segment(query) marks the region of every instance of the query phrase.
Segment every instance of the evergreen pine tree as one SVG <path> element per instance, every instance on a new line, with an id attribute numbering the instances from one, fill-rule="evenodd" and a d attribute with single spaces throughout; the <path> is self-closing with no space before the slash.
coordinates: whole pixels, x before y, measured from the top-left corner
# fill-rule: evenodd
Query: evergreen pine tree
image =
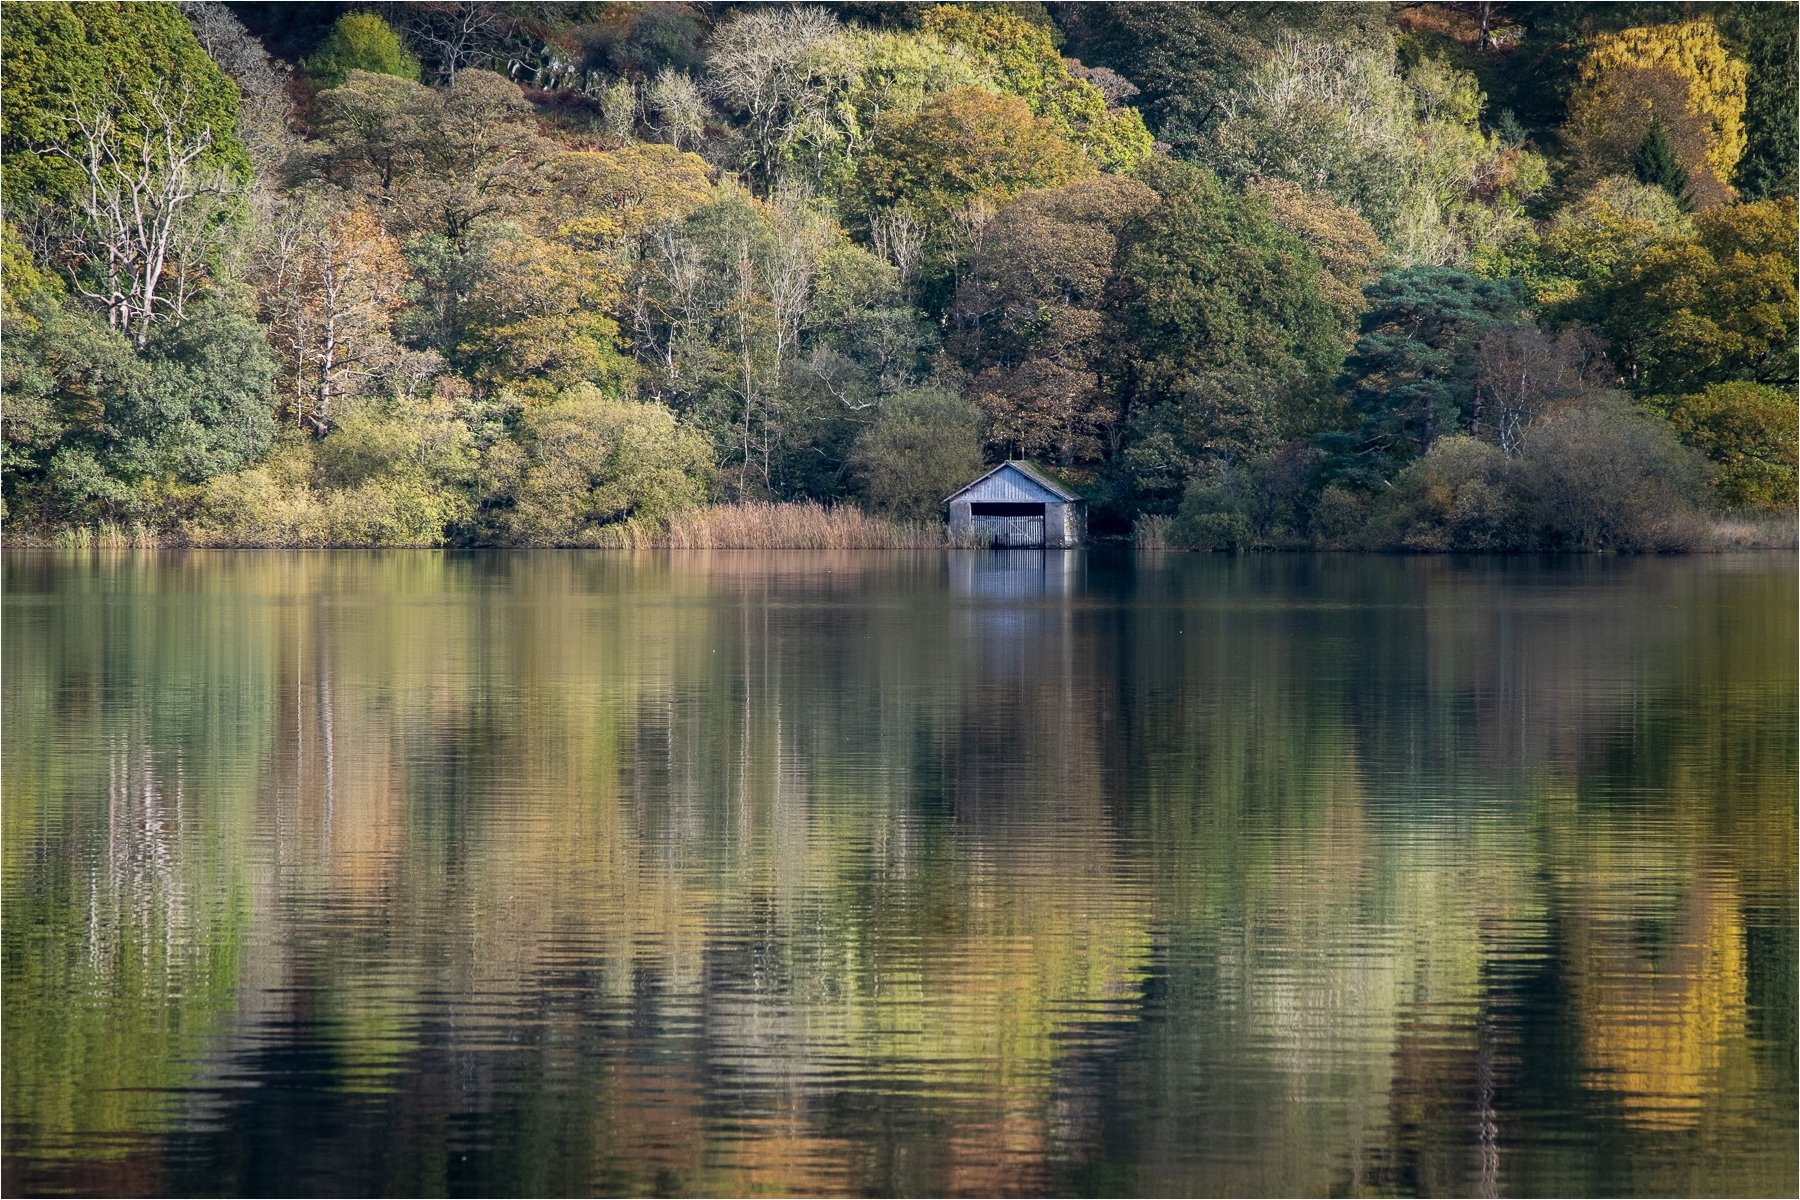
<path id="1" fill-rule="evenodd" d="M 1686 195 L 1688 175 L 1675 156 L 1672 146 L 1660 120 L 1654 120 L 1634 156 L 1633 165 L 1637 178 L 1645 184 L 1662 187 L 1686 207 L 1688 203 Z"/>

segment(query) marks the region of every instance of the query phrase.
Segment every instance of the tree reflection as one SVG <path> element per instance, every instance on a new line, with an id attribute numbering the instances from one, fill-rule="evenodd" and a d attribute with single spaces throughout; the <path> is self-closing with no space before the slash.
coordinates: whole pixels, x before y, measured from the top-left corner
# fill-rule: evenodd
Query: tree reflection
<path id="1" fill-rule="evenodd" d="M 749 1192 L 1768 1190 L 1793 1176 L 1794 574 L 1763 563 L 1480 563 L 1311 558 L 1025 563 L 931 554 L 447 555 L 410 553 L 15 558 L 9 564 L 5 786 L 6 1184 L 102 1190 L 254 1189 L 258 1176 L 409 1190 Z"/>

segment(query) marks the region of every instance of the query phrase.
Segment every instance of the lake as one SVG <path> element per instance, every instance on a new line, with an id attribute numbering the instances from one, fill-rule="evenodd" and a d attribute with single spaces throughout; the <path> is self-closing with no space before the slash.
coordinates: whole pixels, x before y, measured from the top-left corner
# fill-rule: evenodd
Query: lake
<path id="1" fill-rule="evenodd" d="M 816 1193 L 1100 1194 L 1794 1194 L 1796 1190 L 1796 570 L 1793 556 L 1475 559 L 1338 556 L 1145 556 L 1098 551 L 901 553 L 12 552 L 4 559 L 4 1187 L 9 1194 Z"/>

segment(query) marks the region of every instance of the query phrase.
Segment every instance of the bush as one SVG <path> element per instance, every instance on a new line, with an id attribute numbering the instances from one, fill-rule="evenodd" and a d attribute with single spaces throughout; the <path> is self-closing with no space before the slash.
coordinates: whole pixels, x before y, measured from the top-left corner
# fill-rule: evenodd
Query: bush
<path id="1" fill-rule="evenodd" d="M 1366 494 L 1338 484 L 1331 484 L 1324 488 L 1313 508 L 1310 523 L 1313 545 L 1320 549 L 1345 550 L 1358 548 L 1363 544 L 1364 530 L 1369 520 L 1371 501 Z"/>
<path id="2" fill-rule="evenodd" d="M 1174 545 L 1189 549 L 1220 550 L 1245 548 L 1294 549 L 1307 545 L 1305 531 L 1311 491 L 1317 478 L 1320 457 L 1316 450 L 1290 443 L 1261 459 L 1245 465 L 1219 465 L 1189 481 L 1179 510 L 1169 530 Z"/>
<path id="3" fill-rule="evenodd" d="M 291 432 L 272 456 L 257 466 L 209 481 L 185 533 L 188 541 L 205 545 L 323 546 L 336 545 L 431 546 L 444 544 L 473 511 L 467 486 L 473 473 L 469 431 L 445 406 L 387 412 L 371 405 L 349 411 L 332 435 L 318 442 Z"/>
<path id="4" fill-rule="evenodd" d="M 900 519 L 942 521 L 945 497 L 982 473 L 980 409 L 946 388 L 920 388 L 895 394 L 884 401 L 880 417 L 857 438 L 850 460 L 869 505 L 883 515 Z"/>
<path id="5" fill-rule="evenodd" d="M 495 457 L 507 459 L 496 473 L 501 490 L 497 529 L 503 541 L 514 545 L 567 546 L 618 544 L 618 537 L 607 528 L 627 524 L 655 528 L 706 499 L 713 471 L 713 452 L 709 442 L 662 405 L 613 399 L 591 385 L 579 385 L 540 405 L 528 408 L 520 420 L 518 450 Z"/>
<path id="6" fill-rule="evenodd" d="M 1553 549 L 1660 551 L 1694 549 L 1706 543 L 1705 522 L 1700 506 L 1709 482 L 1706 464 L 1695 452 L 1681 445 L 1667 425 L 1622 401 L 1608 400 L 1572 410 L 1544 423 L 1532 434 L 1513 471 L 1516 499 L 1530 546 Z"/>
<path id="7" fill-rule="evenodd" d="M 184 532 L 187 540 L 196 545 L 305 547 L 327 544 L 327 507 L 312 486 L 312 448 L 298 435 L 288 435 L 261 464 L 207 482 L 199 511 Z"/>
<path id="8" fill-rule="evenodd" d="M 1374 546 L 1425 552 L 1489 552 L 1517 548 L 1521 538 L 1520 518 L 1506 460 L 1497 448 L 1465 435 L 1440 438 L 1423 457 L 1397 474 L 1391 488 L 1376 501 L 1365 537 Z"/>
<path id="9" fill-rule="evenodd" d="M 1233 511 L 1189 511 L 1189 506 L 1184 502 L 1182 513 L 1176 517 L 1171 528 L 1171 541 L 1183 549 L 1209 551 L 1234 551 L 1248 547 L 1252 541 L 1248 519 L 1241 513 Z"/>

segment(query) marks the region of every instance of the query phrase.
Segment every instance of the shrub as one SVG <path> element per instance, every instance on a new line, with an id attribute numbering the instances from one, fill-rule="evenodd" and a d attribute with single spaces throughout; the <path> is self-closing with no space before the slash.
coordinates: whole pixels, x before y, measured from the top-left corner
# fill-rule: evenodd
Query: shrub
<path id="1" fill-rule="evenodd" d="M 1189 506 L 1184 502 L 1183 512 L 1174 519 L 1171 529 L 1173 543 L 1184 549 L 1208 551 L 1233 551 L 1249 547 L 1251 540 L 1249 521 L 1240 511 L 1187 511 Z"/>
<path id="2" fill-rule="evenodd" d="M 527 409 L 519 424 L 519 451 L 513 462 L 513 479 L 504 481 L 510 502 L 497 516 L 502 541 L 519 545 L 602 545 L 618 543 L 606 527 L 631 523 L 659 529 L 676 515 L 705 501 L 713 470 L 712 447 L 705 437 L 681 422 L 663 405 L 613 399 L 591 385 L 578 385 L 547 402 Z"/>
<path id="3" fill-rule="evenodd" d="M 335 545 L 433 546 L 443 544 L 472 513 L 468 485 L 473 470 L 469 431 L 445 406 L 386 411 L 371 405 L 351 410 L 332 434 L 318 442 L 291 432 L 274 454 L 257 466 L 209 481 L 185 533 L 188 541 L 205 545 L 322 546 Z"/>
<path id="4" fill-rule="evenodd" d="M 1608 400 L 1573 409 L 1545 423 L 1532 435 L 1518 460 L 1514 480 L 1522 521 L 1532 546 L 1588 550 L 1662 551 L 1698 548 L 1707 539 L 1699 501 L 1706 493 L 1708 471 L 1699 455 L 1679 443 L 1667 425 L 1619 400 Z"/>
<path id="5" fill-rule="evenodd" d="M 1317 450 L 1291 443 L 1258 460 L 1244 465 L 1220 465 L 1190 480 L 1169 533 L 1175 545 L 1191 549 L 1234 549 L 1243 548 L 1294 549 L 1306 545 L 1306 517 L 1321 458 Z"/>
<path id="6" fill-rule="evenodd" d="M 885 400 L 880 417 L 857 438 L 850 460 L 866 499 L 877 512 L 900 519 L 942 520 L 944 498 L 982 472 L 980 412 L 975 405 L 944 388 L 920 388 L 897 394 Z"/>
<path id="7" fill-rule="evenodd" d="M 1497 448 L 1468 436 L 1460 435 L 1439 439 L 1423 457 L 1400 472 L 1375 505 L 1365 536 L 1371 544 L 1387 548 L 1429 552 L 1450 551 L 1482 552 L 1516 548 L 1521 532 L 1516 499 L 1510 484 L 1507 460 Z"/>
<path id="8" fill-rule="evenodd" d="M 260 464 L 207 482 L 198 512 L 185 531 L 187 540 L 198 545 L 269 546 L 305 547 L 325 544 L 327 523 L 326 507 L 312 486 L 311 447 L 297 435 L 290 435 Z"/>
<path id="9" fill-rule="evenodd" d="M 1362 544 L 1364 531 L 1369 519 L 1371 500 L 1366 494 L 1338 484 L 1330 484 L 1323 489 L 1312 510 L 1310 524 L 1314 546 L 1321 549 L 1342 550 L 1358 548 Z"/>

